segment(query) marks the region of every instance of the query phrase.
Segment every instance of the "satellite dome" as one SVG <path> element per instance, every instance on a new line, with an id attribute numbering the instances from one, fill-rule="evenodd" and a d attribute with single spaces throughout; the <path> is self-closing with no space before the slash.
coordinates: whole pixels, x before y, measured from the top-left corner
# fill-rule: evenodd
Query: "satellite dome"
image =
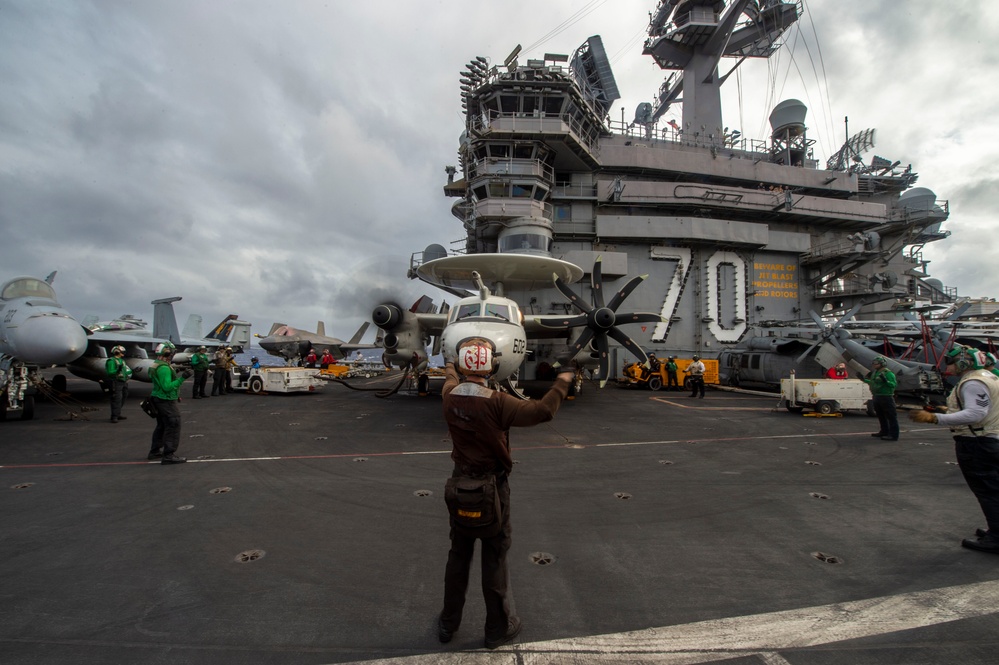
<path id="1" fill-rule="evenodd" d="M 773 134 L 781 133 L 785 130 L 790 130 L 792 134 L 803 133 L 805 126 L 805 119 L 807 112 L 807 106 L 799 100 L 795 99 L 788 99 L 776 105 L 770 115 L 769 119 Z"/>
<path id="2" fill-rule="evenodd" d="M 423 261 L 426 262 L 447 257 L 447 250 L 441 244 L 430 244 L 424 249 L 423 256 Z"/>
<path id="3" fill-rule="evenodd" d="M 902 194 L 897 201 L 900 207 L 912 210 L 933 210 L 936 203 L 936 194 L 931 190 L 924 187 L 916 187 Z"/>

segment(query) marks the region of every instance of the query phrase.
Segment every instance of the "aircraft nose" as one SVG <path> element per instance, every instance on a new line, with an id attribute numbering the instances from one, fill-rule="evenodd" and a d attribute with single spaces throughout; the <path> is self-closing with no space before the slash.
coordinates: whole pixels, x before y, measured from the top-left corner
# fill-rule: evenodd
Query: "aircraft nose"
<path id="1" fill-rule="evenodd" d="M 15 333 L 15 344 L 19 358 L 30 364 L 45 365 L 63 365 L 79 358 L 87 348 L 87 337 L 81 325 L 71 317 L 58 315 L 45 315 L 30 317 L 20 325 Z"/>

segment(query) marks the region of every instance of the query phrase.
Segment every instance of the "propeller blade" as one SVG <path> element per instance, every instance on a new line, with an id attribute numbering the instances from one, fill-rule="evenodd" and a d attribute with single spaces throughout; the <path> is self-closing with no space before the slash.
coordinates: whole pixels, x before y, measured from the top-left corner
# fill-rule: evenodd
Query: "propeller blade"
<path id="1" fill-rule="evenodd" d="M 665 321 L 665 318 L 658 314 L 642 312 L 637 313 L 615 314 L 616 324 L 641 323 L 657 323 Z"/>
<path id="2" fill-rule="evenodd" d="M 640 275 L 631 280 L 619 291 L 613 296 L 608 306 L 612 311 L 616 311 L 617 308 L 640 283 L 647 279 L 648 275 Z"/>
<path id="3" fill-rule="evenodd" d="M 595 307 L 600 308 L 604 307 L 604 302 L 602 288 L 602 259 L 598 256 L 594 263 L 591 275 L 591 284 L 593 295 L 593 300 Z"/>
<path id="4" fill-rule="evenodd" d="M 573 356 L 574 356 L 587 345 L 594 336 L 596 334 L 594 330 L 590 328 L 586 328 L 569 348 Z"/>
<path id="5" fill-rule="evenodd" d="M 796 363 L 799 364 L 804 361 L 804 360 L 814 348 L 824 341 L 821 337 L 814 342 L 796 359 Z"/>
<path id="6" fill-rule="evenodd" d="M 569 328 L 585 326 L 587 323 L 587 316 L 584 314 L 564 318 L 556 320 L 550 319 L 540 319 L 536 320 L 539 325 L 544 328 L 554 330 L 561 330 Z"/>
<path id="7" fill-rule="evenodd" d="M 861 300 L 833 325 L 834 329 L 840 326 L 846 321 L 851 318 L 862 308 L 865 303 Z"/>
<path id="8" fill-rule="evenodd" d="M 825 323 L 822 319 L 820 315 L 813 310 L 809 310 L 809 315 L 818 328 L 821 330 L 825 327 Z"/>
<path id="9" fill-rule="evenodd" d="M 593 308 L 579 297 L 565 284 L 561 278 L 553 273 L 554 283 L 557 289 L 573 304 L 580 310 L 588 314 Z"/>
<path id="10" fill-rule="evenodd" d="M 615 327 L 611 329 L 608 333 L 612 338 L 626 348 L 639 360 L 643 363 L 648 363 L 648 357 L 642 348 L 630 338 L 627 334 Z"/>

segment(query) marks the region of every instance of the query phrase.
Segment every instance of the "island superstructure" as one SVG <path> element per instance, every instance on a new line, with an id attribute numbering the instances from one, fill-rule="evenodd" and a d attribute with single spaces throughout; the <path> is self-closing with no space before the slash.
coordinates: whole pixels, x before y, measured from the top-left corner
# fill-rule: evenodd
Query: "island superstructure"
<path id="1" fill-rule="evenodd" d="M 521 253 L 554 256 L 589 270 L 600 256 L 605 290 L 617 288 L 625 275 L 648 274 L 650 278 L 628 298 L 632 310 L 661 313 L 665 322 L 631 331 L 632 338 L 650 351 L 712 357 L 754 335 L 767 335 L 769 325 L 809 319 L 809 311 L 836 318 L 862 302 L 861 313 L 907 309 L 918 303 L 953 303 L 957 293 L 930 277 L 921 249 L 950 235 L 940 227 L 949 215 L 948 204 L 928 189 L 912 187 L 918 178 L 911 166 L 875 155 L 868 163 L 863 155 L 874 145 L 874 129 L 852 134 L 837 153 L 820 163 L 806 130 L 806 106 L 793 98 L 778 103 L 770 114 L 771 136 L 757 141 L 727 127 L 722 117 L 720 87 L 744 59 L 770 57 L 801 13 L 800 3 L 777 1 L 662 0 L 651 14 L 643 52 L 668 74 L 653 101 L 639 105 L 630 123 L 611 121 L 611 107 L 620 95 L 600 37 L 592 36 L 570 55 L 547 53 L 535 59 L 521 55 L 519 46 L 500 63 L 478 55 L 466 65 L 459 82 L 465 123 L 458 151 L 459 167 L 449 167 L 445 195 L 457 198 L 451 209 L 465 233 L 452 250 L 465 253 Z M 554 287 L 522 293 L 508 289 L 527 315 L 569 312 L 570 306 Z M 533 363 L 548 362 L 558 352 L 559 340 L 534 341 Z M 682 102 L 682 123 L 664 119 L 669 110 Z M 414 267 L 434 256 L 414 255 Z M 719 72 L 722 59 L 732 64 L 724 75 Z M 529 362 L 525 378 L 534 376 Z"/>

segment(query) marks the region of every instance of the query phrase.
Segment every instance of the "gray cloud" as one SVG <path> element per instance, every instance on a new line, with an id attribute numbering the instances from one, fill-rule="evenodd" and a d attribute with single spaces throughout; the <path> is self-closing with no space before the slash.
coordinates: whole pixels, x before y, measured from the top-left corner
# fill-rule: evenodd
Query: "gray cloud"
<path id="1" fill-rule="evenodd" d="M 44 3 L 10 0 L 0 5 L 0 265 L 6 275 L 61 273 L 55 285 L 63 303 L 77 315 L 151 314 L 151 299 L 181 294 L 179 319 L 194 311 L 212 322 L 233 310 L 264 332 L 274 320 L 307 327 L 324 318 L 332 335 L 349 336 L 379 300 L 396 300 L 407 307 L 426 289 L 405 277 L 410 255 L 432 241 L 446 245 L 463 235 L 442 192 L 445 164 L 453 164 L 462 125 L 456 79 L 465 62 L 477 54 L 500 60 L 518 43 L 528 47 L 575 13 L 580 3 L 510 0 L 500 16 L 493 4 L 445 0 L 433 3 L 110 2 Z M 850 115 L 850 130 L 878 127 L 877 154 L 914 164 L 923 185 L 952 201 L 952 240 L 927 247 L 935 276 L 967 293 L 996 293 L 999 281 L 968 269 L 988 223 L 989 180 L 979 178 L 999 152 L 989 124 L 998 103 L 985 82 L 996 66 L 986 4 L 847 0 L 831 3 L 810 1 L 805 16 L 778 61 L 748 61 L 725 87 L 726 123 L 760 139 L 772 104 L 795 95 L 810 104 L 809 124 L 822 160 L 843 141 L 843 115 Z M 587 5 L 591 11 L 533 50 L 570 53 L 591 34 L 602 34 L 623 94 L 611 117 L 630 116 L 638 102 L 651 100 L 664 77 L 640 51 L 651 0 L 617 0 Z"/>

